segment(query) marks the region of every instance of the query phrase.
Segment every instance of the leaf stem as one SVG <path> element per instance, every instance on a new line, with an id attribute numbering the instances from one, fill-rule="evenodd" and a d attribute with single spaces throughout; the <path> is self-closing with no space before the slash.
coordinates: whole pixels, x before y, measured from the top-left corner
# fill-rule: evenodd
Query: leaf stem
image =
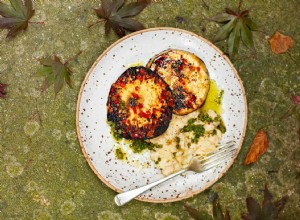
<path id="1" fill-rule="evenodd" d="M 240 13 L 242 4 L 243 1 L 241 0 L 239 1 L 238 12 L 239 13 Z"/>
<path id="2" fill-rule="evenodd" d="M 35 99 L 35 111 L 32 116 L 32 119 L 35 119 L 37 116 L 38 121 L 39 121 L 41 126 L 43 127 L 42 122 L 42 120 L 40 112 L 38 108 L 37 101 L 37 99 Z"/>
<path id="3" fill-rule="evenodd" d="M 90 28 L 99 23 L 105 21 L 105 19 L 100 19 L 102 20 L 99 20 L 89 25 L 88 28 Z"/>
<path id="4" fill-rule="evenodd" d="M 29 21 L 30 24 L 34 24 L 43 25 L 46 23 L 44 21 L 40 22 L 37 22 Z"/>
<path id="5" fill-rule="evenodd" d="M 82 53 L 82 51 L 79 51 L 78 53 L 68 59 L 64 64 L 65 65 L 67 65 L 70 61 L 74 59 Z"/>

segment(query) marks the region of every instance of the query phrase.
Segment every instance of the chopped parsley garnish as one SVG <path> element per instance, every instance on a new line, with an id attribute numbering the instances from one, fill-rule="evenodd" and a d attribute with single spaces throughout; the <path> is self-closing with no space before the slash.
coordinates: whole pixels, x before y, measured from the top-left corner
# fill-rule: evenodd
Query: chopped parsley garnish
<path id="1" fill-rule="evenodd" d="M 207 114 L 201 113 L 198 115 L 198 119 L 202 121 L 203 122 L 213 122 L 213 119 Z"/>
<path id="2" fill-rule="evenodd" d="M 130 143 L 130 148 L 132 149 L 134 153 L 139 153 L 146 149 L 153 150 L 155 148 L 162 148 L 162 146 L 158 144 L 154 144 L 150 142 L 148 142 L 144 140 L 133 140 L 131 144 Z"/>
<path id="3" fill-rule="evenodd" d="M 188 120 L 188 125 L 190 125 L 194 124 L 194 123 L 196 120 L 196 118 L 192 118 Z"/>
<path id="4" fill-rule="evenodd" d="M 194 130 L 194 135 L 195 135 L 193 139 L 192 140 L 193 143 L 197 143 L 200 137 L 204 135 L 205 130 L 203 126 L 201 125 L 195 125 L 194 129 L 193 132 Z"/>
<path id="5" fill-rule="evenodd" d="M 194 124 L 194 122 L 197 120 L 195 119 L 189 119 L 188 121 L 188 125 L 187 125 L 182 128 L 182 132 L 193 132 L 194 136 L 195 137 L 191 140 L 192 142 L 193 143 L 197 143 L 200 137 L 204 135 L 205 131 L 205 129 L 203 125 L 198 124 Z"/>
<path id="6" fill-rule="evenodd" d="M 212 135 L 216 135 L 217 134 L 217 130 L 214 129 L 212 132 Z"/>

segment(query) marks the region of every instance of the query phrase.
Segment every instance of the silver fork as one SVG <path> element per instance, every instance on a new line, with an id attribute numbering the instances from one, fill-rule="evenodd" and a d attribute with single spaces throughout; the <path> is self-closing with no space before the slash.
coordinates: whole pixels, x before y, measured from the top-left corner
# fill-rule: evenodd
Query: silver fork
<path id="1" fill-rule="evenodd" d="M 188 171 L 192 171 L 198 173 L 203 172 L 216 166 L 226 161 L 234 156 L 236 152 L 236 148 L 234 146 L 234 141 L 230 141 L 217 147 L 216 151 L 209 155 L 203 158 L 198 156 L 193 158 L 187 167 L 179 171 L 164 178 L 144 186 L 125 192 L 119 194 L 115 196 L 114 200 L 117 206 L 121 206 L 125 204 L 141 194 L 157 185 L 183 173 Z"/>

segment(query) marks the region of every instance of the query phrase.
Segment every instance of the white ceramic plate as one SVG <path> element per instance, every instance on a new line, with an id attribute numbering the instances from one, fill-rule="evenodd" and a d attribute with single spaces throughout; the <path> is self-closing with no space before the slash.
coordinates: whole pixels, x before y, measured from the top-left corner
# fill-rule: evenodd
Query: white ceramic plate
<path id="1" fill-rule="evenodd" d="M 193 53 L 203 60 L 209 72 L 211 79 L 215 80 L 219 89 L 223 89 L 224 93 L 222 105 L 223 111 L 222 117 L 227 129 L 222 138 L 222 142 L 234 139 L 236 143 L 237 152 L 239 152 L 244 138 L 247 120 L 247 107 L 244 89 L 237 72 L 229 60 L 216 46 L 196 34 L 183 30 L 171 28 L 155 28 L 136 32 L 117 41 L 107 49 L 103 53 L 96 61 L 88 73 L 83 83 L 79 94 L 76 119 L 78 136 L 82 150 L 91 168 L 102 181 L 112 189 L 118 192 L 125 191 L 139 187 L 159 179 L 163 177 L 160 171 L 152 166 L 147 168 L 130 164 L 116 158 L 114 152 L 114 141 L 110 133 L 110 128 L 107 124 L 106 117 L 106 104 L 111 84 L 133 63 L 141 63 L 145 65 L 151 57 L 169 48 L 185 50 Z M 141 195 L 137 199 L 149 202 L 171 202 L 190 197 L 206 189 L 223 176 L 235 160 L 233 159 L 217 167 L 200 174 L 188 173 L 184 176 L 179 176 L 170 181 L 164 183 Z M 146 158 L 142 155 L 137 155 L 142 160 Z"/>

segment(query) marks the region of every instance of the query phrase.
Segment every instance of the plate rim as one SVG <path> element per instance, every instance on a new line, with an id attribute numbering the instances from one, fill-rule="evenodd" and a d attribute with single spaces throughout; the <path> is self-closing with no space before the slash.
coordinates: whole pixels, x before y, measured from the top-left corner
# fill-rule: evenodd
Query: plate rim
<path id="1" fill-rule="evenodd" d="M 192 191 L 187 192 L 183 197 L 177 198 L 171 198 L 162 200 L 156 199 L 149 199 L 141 197 L 134 198 L 137 200 L 145 202 L 156 203 L 166 203 L 180 201 L 185 199 L 190 198 L 204 191 L 210 187 L 218 181 L 229 169 L 236 160 L 242 146 L 244 140 L 247 127 L 248 116 L 248 112 L 247 99 L 243 82 L 240 77 L 236 69 L 233 65 L 228 57 L 216 46 L 211 42 L 201 36 L 189 31 L 183 29 L 170 27 L 157 27 L 155 28 L 149 28 L 134 32 L 127 35 L 119 39 L 113 43 L 107 48 L 103 51 L 90 68 L 85 77 L 81 85 L 78 95 L 76 109 L 76 124 L 77 138 L 79 142 L 81 150 L 83 154 L 85 159 L 88 163 L 90 167 L 99 179 L 107 186 L 113 190 L 118 193 L 123 192 L 123 191 L 117 188 L 104 179 L 99 173 L 89 158 L 87 153 L 84 147 L 81 135 L 79 124 L 79 119 L 80 115 L 79 113 L 82 95 L 85 86 L 91 74 L 94 70 L 97 65 L 104 56 L 115 46 L 121 42 L 133 36 L 148 32 L 159 31 L 174 31 L 184 33 L 192 36 L 204 42 L 217 51 L 225 60 L 229 65 L 238 81 L 241 87 L 243 98 L 245 100 L 244 105 L 245 111 L 244 126 L 241 137 L 240 142 L 238 146 L 236 155 L 232 162 L 227 165 L 222 172 L 219 173 L 217 177 L 204 187 L 198 190 Z"/>

